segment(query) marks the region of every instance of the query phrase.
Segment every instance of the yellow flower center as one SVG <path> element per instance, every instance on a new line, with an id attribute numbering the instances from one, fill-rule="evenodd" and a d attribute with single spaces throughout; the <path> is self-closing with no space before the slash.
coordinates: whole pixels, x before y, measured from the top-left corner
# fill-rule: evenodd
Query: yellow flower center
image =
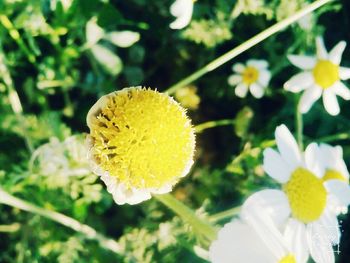
<path id="1" fill-rule="evenodd" d="M 288 198 L 293 216 L 297 219 L 305 223 L 308 223 L 317 220 L 322 214 L 326 205 L 327 192 L 323 184 L 323 180 L 316 177 L 313 173 L 309 171 L 304 168 L 299 167 L 293 172 L 289 181 L 285 184 L 283 188 Z"/>
<path id="2" fill-rule="evenodd" d="M 317 84 L 324 89 L 326 89 L 332 86 L 335 82 L 339 80 L 339 66 L 327 60 L 319 60 L 313 70 L 313 74 L 316 84 Z"/>
<path id="3" fill-rule="evenodd" d="M 256 82 L 259 76 L 259 71 L 254 67 L 248 66 L 248 68 L 247 66 L 242 74 L 243 80 L 244 83 L 248 85 Z"/>
<path id="4" fill-rule="evenodd" d="M 334 179 L 344 181 L 342 182 L 347 182 L 348 184 L 348 181 L 341 173 L 337 171 L 332 169 L 327 169 L 322 179 L 323 181 L 330 180 Z"/>
<path id="5" fill-rule="evenodd" d="M 279 261 L 278 263 L 296 263 L 296 261 L 295 257 L 291 254 L 288 255 L 284 257 L 280 260 Z"/>
<path id="6" fill-rule="evenodd" d="M 116 177 L 128 187 L 141 188 L 159 188 L 168 184 L 173 184 L 188 171 L 193 159 L 195 143 L 194 138 L 194 130 L 182 107 L 167 95 L 150 89 L 130 88 L 104 96 L 97 112 L 93 114 L 91 121 L 88 113 L 88 123 L 93 144 L 92 149 L 93 157 L 100 167 L 111 175 Z"/>

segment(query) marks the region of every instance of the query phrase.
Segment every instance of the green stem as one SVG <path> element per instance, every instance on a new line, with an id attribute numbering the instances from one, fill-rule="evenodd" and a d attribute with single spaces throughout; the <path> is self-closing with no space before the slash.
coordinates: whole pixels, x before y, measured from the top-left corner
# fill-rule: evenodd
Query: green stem
<path id="1" fill-rule="evenodd" d="M 214 214 L 210 216 L 209 217 L 209 221 L 213 223 L 215 223 L 228 218 L 232 218 L 234 216 L 238 215 L 240 212 L 241 208 L 239 205 L 238 207 L 234 207 L 230 209 Z"/>
<path id="2" fill-rule="evenodd" d="M 200 124 L 199 124 L 195 126 L 195 130 L 197 133 L 201 133 L 204 130 L 210 128 L 212 128 L 220 126 L 232 125 L 236 122 L 235 121 L 234 119 L 224 119 L 222 120 L 210 121 Z"/>
<path id="3" fill-rule="evenodd" d="M 350 134 L 348 133 L 340 133 L 338 134 L 332 135 L 323 137 L 319 139 L 318 140 L 318 141 L 323 142 L 331 142 L 341 140 L 345 140 L 350 139 Z"/>
<path id="4" fill-rule="evenodd" d="M 198 79 L 205 74 L 214 70 L 242 53 L 252 47 L 261 42 L 272 35 L 280 31 L 291 24 L 295 22 L 304 16 L 308 14 L 329 2 L 333 1 L 335 0 L 318 0 L 305 7 L 291 16 L 275 24 L 263 31 L 221 56 L 182 80 L 168 88 L 167 92 L 172 95 L 176 90 L 189 84 Z"/>
<path id="5" fill-rule="evenodd" d="M 181 202 L 169 194 L 164 194 L 160 195 L 155 195 L 154 197 L 178 215 L 184 221 L 190 225 L 195 233 L 205 237 L 207 241 L 211 242 L 215 240 L 217 235 L 217 230 L 209 223 L 200 218 L 195 214 L 193 210 L 192 210 Z"/>
<path id="6" fill-rule="evenodd" d="M 122 253 L 122 249 L 118 243 L 115 240 L 107 238 L 89 226 L 81 223 L 78 221 L 63 214 L 53 211 L 47 210 L 25 201 L 18 198 L 8 193 L 0 187 L 0 203 L 13 207 L 18 209 L 36 214 L 56 222 L 84 235 L 85 238 L 94 240 L 98 241 L 101 245 L 103 247 L 110 250 L 115 253 L 120 254 Z"/>
<path id="7" fill-rule="evenodd" d="M 6 232 L 11 233 L 16 232 L 20 229 L 21 225 L 18 223 L 13 223 L 9 225 L 0 225 L 0 232 Z"/>
<path id="8" fill-rule="evenodd" d="M 301 151 L 304 149 L 303 144 L 303 118 L 302 114 L 299 109 L 300 107 L 300 100 L 298 99 L 296 99 L 295 120 L 296 124 L 297 140 L 299 147 Z"/>

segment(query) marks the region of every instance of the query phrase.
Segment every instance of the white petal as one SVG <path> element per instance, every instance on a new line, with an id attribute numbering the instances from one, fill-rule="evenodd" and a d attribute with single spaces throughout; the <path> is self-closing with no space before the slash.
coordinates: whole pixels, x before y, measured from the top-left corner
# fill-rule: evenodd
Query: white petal
<path id="1" fill-rule="evenodd" d="M 318 178 L 322 178 L 324 174 L 324 167 L 320 161 L 320 153 L 318 145 L 316 143 L 312 143 L 308 145 L 305 150 L 305 157 L 306 167 L 315 174 Z"/>
<path id="2" fill-rule="evenodd" d="M 276 128 L 275 135 L 277 146 L 280 153 L 283 159 L 293 168 L 297 167 L 297 166 L 301 165 L 301 154 L 298 146 L 296 141 L 294 137 L 288 129 L 284 124 L 282 124 Z"/>
<path id="3" fill-rule="evenodd" d="M 228 84 L 232 86 L 236 86 L 238 84 L 242 81 L 242 76 L 237 74 L 232 74 L 234 75 L 230 75 L 228 79 Z"/>
<path id="4" fill-rule="evenodd" d="M 350 68 L 344 67 L 339 67 L 339 76 L 341 80 L 346 80 L 350 78 Z"/>
<path id="5" fill-rule="evenodd" d="M 289 179 L 292 171 L 289 166 L 276 151 L 270 148 L 269 148 L 265 150 L 264 149 L 263 155 L 264 157 L 263 162 L 263 166 L 266 173 L 278 182 L 282 184 L 286 183 Z"/>
<path id="6" fill-rule="evenodd" d="M 181 29 L 187 26 L 190 22 L 192 17 L 193 9 L 193 1 L 191 0 L 177 0 L 171 5 L 170 10 L 171 14 L 177 18 L 175 21 L 170 24 L 170 28 L 173 29 Z"/>
<path id="7" fill-rule="evenodd" d="M 328 58 L 328 54 L 324 44 L 324 41 L 322 37 L 317 37 L 316 39 L 316 43 L 317 55 L 318 59 L 323 59 L 327 60 Z"/>
<path id="8" fill-rule="evenodd" d="M 266 69 L 268 66 L 268 62 L 265 60 L 259 60 L 251 59 L 247 61 L 247 65 L 250 66 L 254 67 L 261 70 Z"/>
<path id="9" fill-rule="evenodd" d="M 346 46 L 346 42 L 344 41 L 340 41 L 329 53 L 329 60 L 333 62 L 334 64 L 339 65 L 341 61 L 341 58 Z"/>
<path id="10" fill-rule="evenodd" d="M 339 114 L 340 113 L 340 109 L 336 96 L 332 90 L 328 89 L 324 91 L 323 96 L 323 103 L 326 110 L 330 115 L 334 116 Z"/>
<path id="11" fill-rule="evenodd" d="M 328 238 L 323 226 L 317 222 L 313 223 L 311 223 L 307 225 L 307 238 L 308 246 L 310 250 L 310 253 L 314 261 L 318 263 L 334 263 L 335 261 L 332 245 Z"/>
<path id="12" fill-rule="evenodd" d="M 339 244 L 340 240 L 341 233 L 339 227 L 338 220 L 336 216 L 332 211 L 328 209 L 321 217 L 319 220 L 322 226 L 323 226 L 327 236 L 332 244 L 332 245 L 336 245 Z"/>
<path id="13" fill-rule="evenodd" d="M 313 69 L 317 61 L 317 58 L 311 56 L 297 55 L 288 55 L 287 57 L 292 64 L 300 68 L 300 69 L 309 70 Z"/>
<path id="14" fill-rule="evenodd" d="M 271 189 L 262 190 L 253 194 L 246 200 L 242 206 L 241 215 L 243 219 L 248 212 L 248 214 L 252 211 L 256 211 L 261 213 L 261 217 L 264 213 L 272 219 L 273 223 L 278 226 L 285 223 L 290 214 L 290 209 L 288 200 L 286 196 L 283 191 Z"/>
<path id="15" fill-rule="evenodd" d="M 335 93 L 336 94 L 346 100 L 350 100 L 350 90 L 340 81 L 335 84 L 334 84 L 332 88 Z"/>
<path id="16" fill-rule="evenodd" d="M 249 88 L 250 88 L 250 91 L 253 96 L 258 99 L 262 97 L 264 94 L 264 88 L 258 84 L 254 83 L 252 83 Z"/>
<path id="17" fill-rule="evenodd" d="M 240 85 L 239 83 L 235 89 L 235 93 L 238 97 L 242 98 L 246 97 L 246 95 L 248 91 L 248 86 L 246 84 L 242 83 L 240 83 Z"/>
<path id="18" fill-rule="evenodd" d="M 297 74 L 287 81 L 284 85 L 284 89 L 296 93 L 301 91 L 310 86 L 314 83 L 314 80 L 312 75 L 311 72 L 302 72 Z"/>
<path id="19" fill-rule="evenodd" d="M 339 180 L 328 180 L 324 182 L 324 185 L 329 193 L 337 198 L 341 205 L 344 206 L 349 206 L 350 202 L 350 186 L 346 183 Z"/>
<path id="20" fill-rule="evenodd" d="M 233 71 L 238 73 L 242 73 L 244 71 L 246 67 L 241 63 L 237 63 L 233 65 L 232 68 Z"/>
<path id="21" fill-rule="evenodd" d="M 112 43 L 117 46 L 124 48 L 129 47 L 138 41 L 139 41 L 140 37 L 140 34 L 136 32 L 130 31 L 114 31 L 104 35 L 104 38 Z"/>
<path id="22" fill-rule="evenodd" d="M 295 255 L 297 263 L 304 263 L 307 261 L 309 254 L 307 247 L 306 229 L 305 224 L 301 222 L 291 218 L 287 222 L 284 234 L 284 238 L 289 246 L 290 251 Z"/>
<path id="23" fill-rule="evenodd" d="M 299 106 L 302 113 L 307 113 L 310 109 L 314 102 L 318 100 L 320 97 L 322 93 L 322 89 L 316 86 L 312 86 L 305 91 L 301 98 Z"/>
<path id="24" fill-rule="evenodd" d="M 271 73 L 267 70 L 260 70 L 259 74 L 258 83 L 260 83 L 263 87 L 267 87 L 271 78 Z"/>

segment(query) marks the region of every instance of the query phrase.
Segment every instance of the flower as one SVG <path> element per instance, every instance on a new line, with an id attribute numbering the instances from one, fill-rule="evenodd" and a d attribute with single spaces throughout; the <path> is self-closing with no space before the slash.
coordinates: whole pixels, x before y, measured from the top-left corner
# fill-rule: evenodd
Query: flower
<path id="1" fill-rule="evenodd" d="M 278 229 L 276 225 L 266 211 L 264 207 L 250 207 L 250 197 L 243 205 L 240 219 L 236 219 L 226 225 L 219 231 L 217 240 L 212 243 L 209 249 L 209 256 L 212 263 L 230 263 L 234 262 L 257 263 L 304 263 L 309 258 L 305 244 L 299 241 L 299 232 L 295 232 L 291 231 L 290 227 L 285 229 L 283 235 Z M 292 221 L 291 225 L 296 223 Z"/>
<path id="2" fill-rule="evenodd" d="M 175 95 L 176 100 L 179 101 L 182 106 L 189 109 L 194 109 L 192 110 L 198 109 L 198 106 L 200 102 L 200 98 L 197 94 L 197 88 L 194 86 L 187 86 L 176 90 Z"/>
<path id="3" fill-rule="evenodd" d="M 268 62 L 264 60 L 252 60 L 247 61 L 246 65 L 239 63 L 233 65 L 232 70 L 236 73 L 229 76 L 228 80 L 228 84 L 232 86 L 236 86 L 235 93 L 238 97 L 245 98 L 248 90 L 249 89 L 252 94 L 255 98 L 260 98 L 264 95 L 265 89 L 270 81 L 271 75 L 268 69 Z"/>
<path id="4" fill-rule="evenodd" d="M 132 87 L 108 94 L 100 98 L 90 110 L 87 116 L 87 124 L 90 129 L 90 133 L 88 137 L 89 155 L 93 165 L 93 171 L 100 176 L 107 186 L 107 190 L 112 194 L 116 204 L 136 204 L 151 198 L 151 194 L 160 194 L 170 192 L 173 186 L 179 179 L 187 174 L 193 162 L 193 158 L 195 145 L 194 130 L 183 108 L 168 95 L 151 90 L 138 87 Z"/>
<path id="5" fill-rule="evenodd" d="M 187 26 L 190 22 L 192 17 L 194 0 L 177 0 L 171 5 L 170 10 L 171 14 L 176 17 L 176 20 L 171 23 L 170 26 L 171 29 L 182 29 Z"/>
<path id="6" fill-rule="evenodd" d="M 330 115 L 335 115 L 339 114 L 340 110 L 336 95 L 341 97 L 346 100 L 350 100 L 350 90 L 340 81 L 350 79 L 350 68 L 342 67 L 340 65 L 342 54 L 346 46 L 346 41 L 339 42 L 328 54 L 322 38 L 318 37 L 316 40 L 316 44 L 317 52 L 316 56 L 293 55 L 289 55 L 288 58 L 291 63 L 304 71 L 294 76 L 284 84 L 284 88 L 289 91 L 296 93 L 305 90 L 301 98 L 299 111 L 303 113 L 307 113 L 315 101 L 319 99 L 322 95 L 324 107 Z"/>
<path id="7" fill-rule="evenodd" d="M 276 222 L 284 222 L 291 215 L 294 220 L 292 225 L 287 225 L 291 230 L 299 232 L 299 241 L 307 244 L 310 254 L 316 262 L 334 262 L 334 256 L 332 248 L 332 244 L 338 244 L 340 239 L 339 227 L 332 200 L 336 197 L 341 203 L 347 206 L 350 202 L 350 187 L 344 187 L 346 184 L 338 180 L 338 183 L 334 183 L 335 180 L 324 180 L 324 173 L 322 161 L 319 157 L 317 143 L 312 143 L 307 147 L 304 154 L 301 153 L 293 136 L 284 124 L 276 128 L 275 134 L 278 151 L 269 148 L 264 151 L 264 168 L 265 172 L 278 182 L 282 184 L 282 190 L 264 190 L 256 193 L 250 199 L 251 207 L 257 204 L 268 209 Z"/>

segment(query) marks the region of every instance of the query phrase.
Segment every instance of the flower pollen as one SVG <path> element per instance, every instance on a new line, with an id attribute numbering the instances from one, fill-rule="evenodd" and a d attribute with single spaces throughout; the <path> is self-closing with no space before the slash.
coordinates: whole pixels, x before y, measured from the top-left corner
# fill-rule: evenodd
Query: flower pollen
<path id="1" fill-rule="evenodd" d="M 327 60 L 319 60 L 315 66 L 313 70 L 313 74 L 316 84 L 317 84 L 324 89 L 330 88 L 331 86 L 339 80 L 339 66 Z"/>
<path id="2" fill-rule="evenodd" d="M 323 180 L 316 177 L 313 173 L 308 170 L 304 168 L 299 167 L 293 172 L 289 181 L 284 185 L 283 189 L 286 194 L 288 198 L 293 216 L 297 219 L 305 223 L 309 223 L 316 220 L 320 218 L 325 208 L 326 204 L 327 193 L 325 188 L 323 185 Z"/>
<path id="3" fill-rule="evenodd" d="M 195 144 L 194 137 L 194 130 L 182 107 L 167 95 L 153 90 L 141 88 L 129 88 L 109 94 L 88 123 L 93 144 L 91 151 L 95 162 L 112 177 L 116 177 L 129 188 L 160 188 L 166 185 L 176 183 L 179 178 L 186 175 L 193 162 L 193 157 Z"/>
<path id="4" fill-rule="evenodd" d="M 290 254 L 286 256 L 282 258 L 282 259 L 277 262 L 279 263 L 296 263 L 296 261 L 295 257 L 291 254 Z"/>
<path id="5" fill-rule="evenodd" d="M 247 67 L 246 67 L 242 74 L 243 82 L 248 85 L 249 85 L 256 82 L 258 79 L 259 75 L 259 71 L 254 67 L 249 66 Z"/>

